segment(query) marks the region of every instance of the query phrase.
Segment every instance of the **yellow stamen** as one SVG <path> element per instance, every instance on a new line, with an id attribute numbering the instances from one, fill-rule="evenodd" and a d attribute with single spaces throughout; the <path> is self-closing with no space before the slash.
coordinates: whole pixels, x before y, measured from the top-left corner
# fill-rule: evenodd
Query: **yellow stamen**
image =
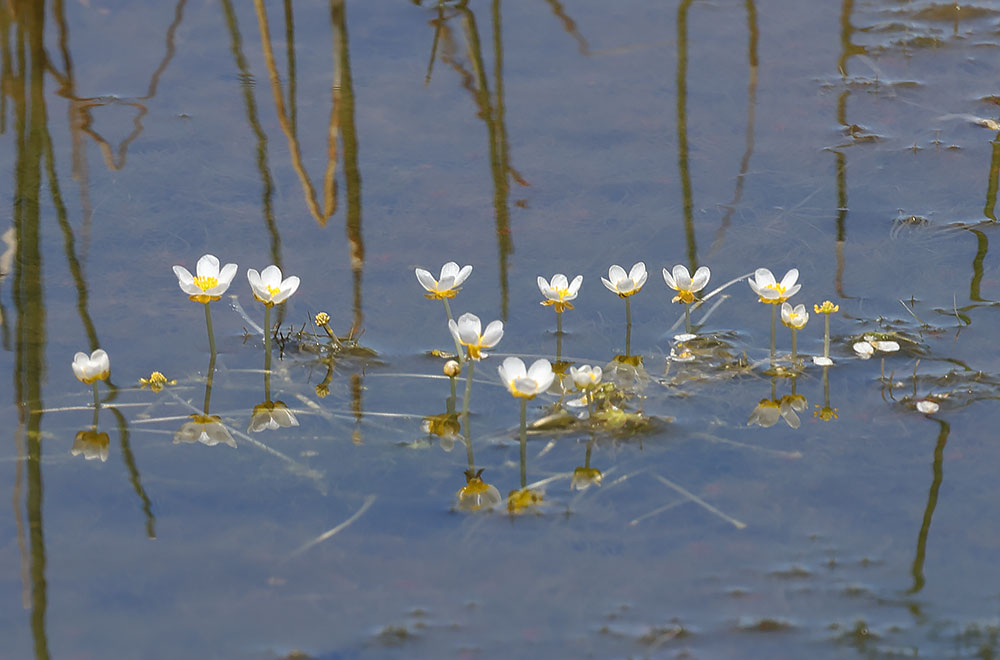
<path id="1" fill-rule="evenodd" d="M 839 306 L 835 304 L 828 300 L 826 300 L 820 305 L 814 305 L 814 311 L 817 313 L 823 313 L 828 314 L 833 313 L 839 311 Z"/>
<path id="2" fill-rule="evenodd" d="M 432 300 L 449 299 L 454 298 L 457 294 L 460 288 L 456 287 L 451 289 L 440 291 L 433 292 L 425 294 L 425 297 Z"/>
<path id="3" fill-rule="evenodd" d="M 696 300 L 696 299 L 692 291 L 680 289 L 677 294 L 672 300 L 672 302 L 678 302 L 678 301 L 690 304 Z"/>
<path id="4" fill-rule="evenodd" d="M 281 288 L 270 287 L 272 286 L 268 285 L 265 287 L 269 294 L 272 298 L 281 292 Z"/>
<path id="5" fill-rule="evenodd" d="M 218 282 L 217 278 L 206 276 L 198 276 L 193 279 L 195 285 L 199 287 L 202 291 L 206 291 L 217 286 Z"/>

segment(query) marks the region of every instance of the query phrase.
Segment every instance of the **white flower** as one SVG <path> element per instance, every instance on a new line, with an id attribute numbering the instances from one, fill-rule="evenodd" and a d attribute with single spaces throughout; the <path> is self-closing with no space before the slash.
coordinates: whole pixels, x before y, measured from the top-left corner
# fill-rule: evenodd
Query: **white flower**
<path id="1" fill-rule="evenodd" d="M 822 356 L 812 356 L 812 362 L 818 366 L 828 367 L 833 365 L 833 360 L 830 358 Z"/>
<path id="2" fill-rule="evenodd" d="M 900 350 L 900 346 L 897 341 L 887 340 L 877 340 L 873 335 L 866 335 L 862 341 L 853 344 L 853 349 L 861 359 L 869 359 L 875 351 L 888 352 L 895 352 Z"/>
<path id="3" fill-rule="evenodd" d="M 540 291 L 546 299 L 540 303 L 546 306 L 554 306 L 556 312 L 560 313 L 567 309 L 573 309 L 573 305 L 569 302 L 576 298 L 584 277 L 578 274 L 571 283 L 565 274 L 555 274 L 549 283 L 542 276 L 537 276 L 537 283 Z"/>
<path id="4" fill-rule="evenodd" d="M 220 271 L 220 263 L 218 258 L 210 254 L 206 254 L 199 259 L 196 265 L 197 276 L 192 276 L 187 269 L 179 265 L 173 266 L 173 270 L 178 279 L 180 287 L 193 301 L 207 303 L 212 300 L 217 300 L 226 292 L 237 272 L 238 268 L 235 263 L 226 264 Z"/>
<path id="5" fill-rule="evenodd" d="M 925 399 L 916 403 L 916 409 L 923 414 L 932 414 L 937 413 L 940 407 L 938 403 Z"/>
<path id="6" fill-rule="evenodd" d="M 671 301 L 677 302 L 692 303 L 696 298 L 695 294 L 706 286 L 710 278 L 710 268 L 703 266 L 697 269 L 693 278 L 685 265 L 674 265 L 672 273 L 665 268 L 661 271 L 667 286 L 679 293 Z"/>
<path id="7" fill-rule="evenodd" d="M 779 304 L 784 302 L 800 290 L 801 285 L 796 283 L 798 276 L 798 270 L 794 268 L 788 271 L 782 279 L 780 283 L 776 282 L 775 278 L 771 271 L 765 268 L 760 268 L 755 271 L 753 278 L 748 280 L 748 284 L 757 295 L 762 303 Z"/>
<path id="8" fill-rule="evenodd" d="M 275 430 L 282 427 L 289 427 L 298 426 L 299 422 L 291 410 L 281 401 L 266 401 L 257 405 L 253 409 L 251 421 L 248 428 L 248 432 L 258 432 L 264 430 Z"/>
<path id="9" fill-rule="evenodd" d="M 579 368 L 574 367 L 570 367 L 570 373 L 575 386 L 579 389 L 582 390 L 597 386 L 602 381 L 603 369 L 599 366 L 584 365 Z"/>
<path id="10" fill-rule="evenodd" d="M 697 338 L 697 335 L 690 333 L 682 333 L 677 335 L 672 338 L 677 342 L 682 343 L 690 341 Z"/>
<path id="11" fill-rule="evenodd" d="M 208 446 L 214 446 L 221 443 L 236 448 L 236 444 L 228 430 L 222 422 L 220 417 L 200 414 L 193 414 L 190 421 L 185 423 L 174 435 L 173 441 L 175 444 L 182 443 L 192 443 L 199 442 Z"/>
<path id="12" fill-rule="evenodd" d="M 621 297 L 625 298 L 638 292 L 646 282 L 647 276 L 646 268 L 644 262 L 635 263 L 627 274 L 621 266 L 613 265 L 609 268 L 609 279 L 601 278 L 607 288 Z"/>
<path id="13" fill-rule="evenodd" d="M 296 291 L 301 281 L 296 275 L 283 279 L 280 268 L 272 264 L 259 273 L 254 269 L 248 269 L 247 274 L 248 280 L 255 298 L 269 307 L 284 302 Z"/>
<path id="14" fill-rule="evenodd" d="M 110 374 L 110 364 L 109 357 L 105 351 L 101 349 L 97 349 L 89 356 L 82 352 L 77 352 L 74 356 L 72 367 L 75 376 L 82 382 L 89 385 L 99 380 L 103 380 L 108 378 Z"/>
<path id="15" fill-rule="evenodd" d="M 488 356 L 481 349 L 491 348 L 499 342 L 503 335 L 503 323 L 499 320 L 495 320 L 487 325 L 485 332 L 481 332 L 481 320 L 472 313 L 464 313 L 457 321 L 449 320 L 449 331 L 458 343 L 467 347 L 470 359 L 479 360 Z"/>
<path id="16" fill-rule="evenodd" d="M 461 284 L 466 280 L 473 270 L 473 265 L 467 265 L 460 269 L 456 262 L 448 262 L 442 266 L 439 279 L 435 280 L 429 271 L 419 268 L 415 268 L 415 274 L 418 281 L 425 290 L 430 292 L 424 295 L 430 299 L 436 299 L 453 298 L 460 289 Z"/>
<path id="17" fill-rule="evenodd" d="M 507 357 L 498 368 L 500 378 L 514 397 L 533 398 L 538 394 L 547 390 L 551 385 L 555 377 L 551 364 L 547 359 L 536 360 L 527 370 L 524 363 L 519 357 Z"/>
<path id="18" fill-rule="evenodd" d="M 783 324 L 790 329 L 801 330 L 805 325 L 809 318 L 809 314 L 805 309 L 805 305 L 799 304 L 793 308 L 788 302 L 783 302 L 781 308 L 781 319 Z"/>
<path id="19" fill-rule="evenodd" d="M 93 460 L 98 459 L 105 463 L 109 454 L 109 447 L 110 441 L 107 433 L 100 433 L 93 429 L 78 432 L 75 437 L 71 451 L 71 455 L 76 456 L 82 454 L 86 460 Z"/>

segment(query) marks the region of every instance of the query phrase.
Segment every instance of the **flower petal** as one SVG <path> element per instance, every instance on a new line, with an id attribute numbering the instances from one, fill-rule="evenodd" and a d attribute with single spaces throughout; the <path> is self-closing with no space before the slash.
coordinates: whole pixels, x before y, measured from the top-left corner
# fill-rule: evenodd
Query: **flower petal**
<path id="1" fill-rule="evenodd" d="M 662 275 L 666 284 L 669 288 L 674 290 L 678 290 L 678 286 L 676 281 L 673 275 L 664 267 L 662 270 Z"/>
<path id="2" fill-rule="evenodd" d="M 291 276 L 282 281 L 280 288 L 280 292 L 274 296 L 272 300 L 276 304 L 282 303 L 295 293 L 300 284 L 300 278 L 296 276 Z"/>
<path id="3" fill-rule="evenodd" d="M 415 268 L 415 276 L 422 287 L 426 290 L 432 292 L 436 291 L 437 283 L 429 271 L 419 268 Z"/>
<path id="4" fill-rule="evenodd" d="M 621 266 L 617 265 L 612 265 L 609 269 L 609 279 L 612 283 L 616 283 L 626 277 L 626 271 Z M 613 287 L 612 290 L 616 290 Z"/>
<path id="5" fill-rule="evenodd" d="M 446 277 L 451 277 L 453 278 L 457 276 L 460 270 L 458 265 L 455 261 L 451 261 L 444 264 L 441 269 L 440 274 L 440 279 L 444 279 Z"/>
<path id="6" fill-rule="evenodd" d="M 504 333 L 503 326 L 503 322 L 499 320 L 495 320 L 488 324 L 482 335 L 481 344 L 488 348 L 495 346 L 501 339 Z"/>
<path id="7" fill-rule="evenodd" d="M 633 265 L 628 274 L 629 278 L 634 282 L 636 282 L 638 287 L 641 287 L 646 280 L 647 275 L 645 263 L 641 261 Z"/>
<path id="8" fill-rule="evenodd" d="M 218 278 L 220 263 L 218 258 L 211 254 L 206 254 L 199 259 L 196 265 L 196 272 L 199 277 L 207 277 Z"/>
<path id="9" fill-rule="evenodd" d="M 569 293 L 575 298 L 582 284 L 583 280 L 583 275 L 577 275 L 572 281 L 569 285 Z"/>
<path id="10" fill-rule="evenodd" d="M 699 291 L 705 287 L 710 279 L 711 274 L 710 269 L 706 266 L 702 266 L 697 269 L 691 281 L 691 291 Z"/>
<path id="11" fill-rule="evenodd" d="M 782 289 L 790 289 L 796 282 L 798 278 L 799 272 L 797 268 L 792 268 L 787 272 L 783 278 L 780 285 Z"/>
<path id="12" fill-rule="evenodd" d="M 467 265 L 462 267 L 455 277 L 453 286 L 459 286 L 468 278 L 471 273 L 473 269 L 473 265 Z"/>

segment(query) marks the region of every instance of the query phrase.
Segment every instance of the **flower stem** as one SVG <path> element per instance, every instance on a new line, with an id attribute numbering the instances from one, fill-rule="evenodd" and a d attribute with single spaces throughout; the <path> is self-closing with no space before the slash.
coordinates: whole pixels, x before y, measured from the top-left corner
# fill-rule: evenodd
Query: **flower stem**
<path id="1" fill-rule="evenodd" d="M 100 405 L 98 387 L 98 382 L 100 381 L 95 381 L 92 385 L 93 389 L 94 399 L 94 408 L 93 425 L 96 431 L 98 420 L 98 414 L 100 409 Z"/>
<path id="2" fill-rule="evenodd" d="M 825 314 L 825 316 L 824 352 L 824 358 L 829 359 L 830 339 L 830 313 Z"/>
<path id="3" fill-rule="evenodd" d="M 470 359 L 467 361 L 466 380 L 466 385 L 463 399 L 462 420 L 462 425 L 465 436 L 467 446 L 467 450 L 470 456 L 472 451 L 471 436 L 471 432 L 469 424 L 469 406 L 471 394 L 471 390 L 474 367 L 474 361 Z"/>
<path id="4" fill-rule="evenodd" d="M 210 359 L 206 377 L 206 387 L 203 410 L 205 415 L 209 415 L 209 408 L 213 381 L 214 371 L 217 355 L 209 303 L 205 303 L 206 322 L 210 349 Z"/>
<path id="5" fill-rule="evenodd" d="M 264 375 L 265 391 L 265 401 L 271 401 L 270 392 L 271 358 L 271 328 L 270 321 L 271 305 L 265 305 L 265 317 L 264 321 L 265 337 Z"/>
<path id="6" fill-rule="evenodd" d="M 204 303 L 208 336 L 209 341 L 210 353 L 214 357 L 216 353 L 216 349 L 212 322 L 209 303 Z"/>
<path id="7" fill-rule="evenodd" d="M 692 332 L 690 318 L 690 303 L 685 303 L 685 329 L 686 333 L 691 334 Z"/>
<path id="8" fill-rule="evenodd" d="M 630 297 L 626 296 L 625 298 L 626 312 L 626 338 L 625 353 L 626 357 L 630 356 L 630 339 L 632 323 L 631 320 L 630 301 Z"/>
<path id="9" fill-rule="evenodd" d="M 453 336 L 453 340 L 455 344 L 457 359 L 462 364 L 465 360 L 461 346 L 457 338 Z M 441 298 L 442 302 L 443 302 L 447 317 L 450 322 L 454 320 L 450 307 L 450 305 L 447 298 Z"/>
<path id="10" fill-rule="evenodd" d="M 521 396 L 520 401 L 520 481 L 522 489 L 526 487 L 526 410 L 527 398 Z"/>
<path id="11" fill-rule="evenodd" d="M 775 337 L 776 329 L 777 305 L 773 304 L 771 306 L 771 323 L 770 346 L 770 363 L 772 368 L 774 367 L 775 357 Z"/>
<path id="12" fill-rule="evenodd" d="M 797 356 L 797 330 L 794 328 L 792 328 L 792 353 L 791 358 L 793 367 L 797 366 L 798 361 Z"/>
<path id="13" fill-rule="evenodd" d="M 447 409 L 449 413 L 454 412 L 454 406 L 456 399 L 456 391 L 457 387 L 456 382 L 456 376 L 449 376 L 450 388 L 450 395 L 447 402 Z"/>
<path id="14" fill-rule="evenodd" d="M 557 310 L 557 325 L 556 336 L 557 340 L 556 355 L 556 362 L 561 361 L 562 345 L 562 338 L 563 334 L 562 325 L 562 312 Z"/>

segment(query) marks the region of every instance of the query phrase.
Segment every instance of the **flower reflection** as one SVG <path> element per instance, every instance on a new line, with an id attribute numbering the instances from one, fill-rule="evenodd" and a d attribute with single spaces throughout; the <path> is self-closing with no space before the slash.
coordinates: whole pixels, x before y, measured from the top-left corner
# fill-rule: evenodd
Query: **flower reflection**
<path id="1" fill-rule="evenodd" d="M 253 408 L 251 421 L 248 427 L 248 432 L 259 432 L 265 430 L 275 430 L 279 428 L 284 428 L 298 426 L 299 422 L 292 411 L 283 402 L 266 400 Z"/>
<path id="2" fill-rule="evenodd" d="M 174 444 L 199 442 L 208 446 L 214 446 L 222 443 L 234 448 L 237 446 L 234 440 L 219 417 L 205 414 L 190 414 L 191 421 L 186 422 L 174 435 L 173 440 Z"/>
<path id="3" fill-rule="evenodd" d="M 539 489 L 534 489 L 526 487 L 520 489 L 514 490 L 509 493 L 507 500 L 507 509 L 510 514 L 515 515 L 521 514 L 542 504 L 544 499 L 544 492 Z"/>
<path id="4" fill-rule="evenodd" d="M 476 471 L 470 469 L 465 471 L 466 483 L 457 493 L 457 505 L 460 510 L 466 511 L 487 510 L 492 509 L 500 504 L 502 497 L 497 488 L 484 482 L 481 476 L 483 469 Z"/>
<path id="5" fill-rule="evenodd" d="M 797 413 L 805 410 L 808 406 L 808 402 L 804 396 L 797 394 L 783 396 L 779 399 L 762 399 L 752 412 L 746 425 L 757 425 L 765 428 L 769 428 L 775 425 L 779 419 L 783 419 L 789 427 L 795 429 L 799 428 L 801 422 Z"/>
<path id="6" fill-rule="evenodd" d="M 584 490 L 592 486 L 602 486 L 603 474 L 599 469 L 585 466 L 579 466 L 575 468 L 571 481 L 571 488 L 575 490 Z"/>
<path id="7" fill-rule="evenodd" d="M 148 388 L 155 393 L 159 393 L 168 385 L 176 385 L 177 381 L 174 379 L 167 379 L 163 373 L 158 371 L 153 371 L 148 378 L 139 378 L 140 388 L 143 389 Z"/>
<path id="8" fill-rule="evenodd" d="M 77 432 L 70 454 L 74 456 L 83 455 L 86 460 L 92 460 L 99 459 L 105 463 L 109 454 L 109 437 L 107 433 L 100 433 L 94 428 Z"/>
<path id="9" fill-rule="evenodd" d="M 437 436 L 443 440 L 447 438 L 452 440 L 447 450 L 449 451 L 454 444 L 454 438 L 459 435 L 461 428 L 457 413 L 453 412 L 447 412 L 441 414 L 424 417 L 422 423 L 422 429 L 425 433 Z"/>

